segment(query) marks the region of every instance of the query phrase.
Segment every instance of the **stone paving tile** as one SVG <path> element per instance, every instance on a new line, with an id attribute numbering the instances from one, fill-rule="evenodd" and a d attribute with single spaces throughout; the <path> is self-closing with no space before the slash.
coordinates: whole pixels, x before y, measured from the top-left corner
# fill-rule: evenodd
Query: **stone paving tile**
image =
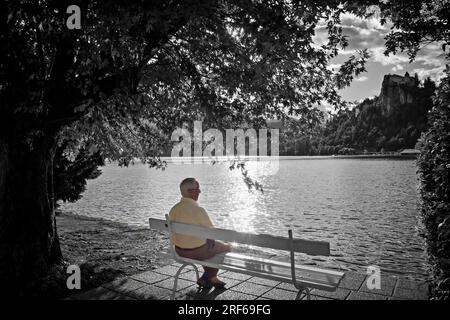
<path id="1" fill-rule="evenodd" d="M 102 285 L 103 288 L 109 289 L 116 292 L 123 293 L 127 293 L 135 290 L 146 285 L 144 282 L 142 282 L 129 278 L 125 278 L 121 279 L 118 279 L 108 283 Z"/>
<path id="2" fill-rule="evenodd" d="M 95 288 L 88 291 L 73 295 L 70 298 L 70 300 L 130 300 L 131 298 L 114 291 L 112 291 L 106 288 L 100 287 Z"/>
<path id="3" fill-rule="evenodd" d="M 332 300 L 334 299 L 319 296 L 311 295 L 310 296 L 310 300 Z M 303 299 L 306 300 L 306 298 Z"/>
<path id="4" fill-rule="evenodd" d="M 395 297 L 389 297 L 388 300 L 409 300 L 405 298 Z"/>
<path id="5" fill-rule="evenodd" d="M 223 277 L 235 279 L 240 280 L 247 280 L 251 278 L 251 276 L 244 274 L 234 272 L 226 271 L 228 272 L 219 273 L 220 276 Z"/>
<path id="6" fill-rule="evenodd" d="M 234 279 L 230 278 L 220 277 L 221 280 L 226 283 L 225 288 L 228 289 L 234 288 L 236 286 L 244 282 L 242 280 Z"/>
<path id="7" fill-rule="evenodd" d="M 392 296 L 395 287 L 396 281 L 397 283 L 398 278 L 394 277 L 384 277 L 382 276 L 380 280 L 380 289 L 369 289 L 367 285 L 367 283 L 363 283 L 359 291 L 368 293 L 385 295 L 386 296 Z"/>
<path id="8" fill-rule="evenodd" d="M 428 300 L 429 296 L 428 297 L 428 292 L 424 291 L 416 290 L 410 290 L 403 288 L 396 287 L 394 292 L 393 297 L 396 298 L 412 300 Z"/>
<path id="9" fill-rule="evenodd" d="M 273 300 L 295 300 L 296 298 L 297 293 L 293 291 L 284 290 L 282 289 L 274 288 L 269 291 L 265 293 L 264 293 L 262 297 L 265 298 Z"/>
<path id="10" fill-rule="evenodd" d="M 215 300 L 217 296 L 218 296 L 222 294 L 227 290 L 225 289 L 218 289 L 212 288 L 208 289 L 202 288 L 204 289 L 197 289 L 197 291 L 193 293 L 195 294 L 190 293 L 190 296 L 195 300 Z"/>
<path id="11" fill-rule="evenodd" d="M 242 281 L 237 279 L 227 278 L 223 276 L 218 277 L 227 284 L 224 286 L 228 289 L 229 289 L 241 283 Z M 179 277 L 179 279 L 188 280 L 194 282 L 196 282 L 197 281 L 195 271 L 189 271 L 189 272 L 182 274 Z"/>
<path id="12" fill-rule="evenodd" d="M 357 291 L 363 284 L 364 286 L 364 281 L 366 277 L 366 275 L 352 271 L 349 271 L 345 273 L 345 277 L 340 281 L 339 288 L 343 288 Z"/>
<path id="13" fill-rule="evenodd" d="M 224 270 L 219 271 L 220 278 L 227 283 L 226 289 L 199 289 L 196 284 L 196 276 L 193 266 L 186 266 L 179 277 L 177 291 L 175 298 L 179 300 L 193 300 L 212 299 L 223 300 L 271 299 L 294 300 L 298 291 L 292 283 L 282 283 L 275 281 Z M 315 289 L 311 290 L 311 300 L 328 300 L 333 299 L 346 300 L 377 300 L 381 299 L 398 300 L 428 300 L 428 283 L 390 276 L 381 278 L 381 289 L 369 290 L 365 282 L 366 275 L 352 271 L 348 271 L 335 292 L 330 292 Z M 82 299 L 112 300 L 121 299 L 169 299 L 172 291 L 174 280 L 173 276 L 182 264 L 175 262 L 169 265 L 153 270 L 134 275 L 128 278 L 118 279 L 91 290 L 70 296 L 69 300 Z M 203 272 L 202 267 L 198 265 L 200 276 Z"/>
<path id="14" fill-rule="evenodd" d="M 378 294 L 370 293 L 359 291 L 352 291 L 346 300 L 385 300 L 389 297 L 387 296 L 386 296 Z"/>
<path id="15" fill-rule="evenodd" d="M 198 293 L 199 295 L 200 289 L 195 285 L 188 287 L 177 291 L 175 295 L 175 300 L 195 300 L 195 297 Z"/>
<path id="16" fill-rule="evenodd" d="M 195 270 L 193 266 L 192 265 L 188 265 L 184 267 L 181 273 L 181 274 L 189 272 L 196 272 L 193 270 Z M 203 273 L 203 269 L 202 266 L 198 265 L 196 265 L 196 266 L 198 270 L 200 275 Z M 174 267 L 175 267 L 177 271 L 181 266 L 181 264 L 177 264 L 179 265 L 170 265 Z M 172 274 L 175 275 L 175 274 L 176 273 Z"/>
<path id="17" fill-rule="evenodd" d="M 178 262 L 172 262 L 174 263 L 169 264 L 178 268 L 182 266 L 182 264 Z"/>
<path id="18" fill-rule="evenodd" d="M 195 271 L 193 270 L 191 270 L 185 273 L 180 274 L 179 279 L 183 279 L 188 280 L 195 281 L 197 280 Z M 199 273 L 199 277 L 201 277 L 202 273 L 200 271 Z"/>
<path id="19" fill-rule="evenodd" d="M 172 276 L 171 278 L 156 283 L 155 285 L 159 287 L 166 288 L 172 290 L 174 285 L 174 279 Z M 179 279 L 178 278 L 177 287 L 177 291 L 182 289 L 186 288 L 195 284 L 195 282 L 189 280 Z"/>
<path id="20" fill-rule="evenodd" d="M 136 280 L 147 283 L 147 284 L 151 284 L 164 280 L 168 279 L 170 276 L 157 273 L 153 271 L 149 271 L 134 275 L 133 275 L 129 278 Z"/>
<path id="21" fill-rule="evenodd" d="M 172 291 L 166 288 L 161 288 L 154 285 L 145 285 L 145 286 L 135 290 L 128 293 L 126 294 L 133 298 L 141 300 L 161 300 L 166 298 L 170 296 L 171 292 Z"/>
<path id="22" fill-rule="evenodd" d="M 194 298 L 195 294 L 199 291 L 198 287 L 194 285 L 191 286 L 178 291 L 175 293 L 174 300 L 198 300 Z M 172 290 L 169 291 L 171 291 L 169 295 L 167 295 L 161 299 L 159 300 L 172 300 L 171 298 Z"/>
<path id="23" fill-rule="evenodd" d="M 274 287 L 280 284 L 281 282 L 276 281 L 262 278 L 257 277 L 253 277 L 249 279 L 246 281 L 258 284 L 270 286 Z"/>
<path id="24" fill-rule="evenodd" d="M 401 288 L 411 290 L 415 290 L 428 292 L 428 290 L 429 284 L 426 282 L 421 282 L 412 280 L 405 278 L 400 278 L 397 283 L 397 288 Z"/>
<path id="25" fill-rule="evenodd" d="M 350 290 L 342 288 L 337 288 L 337 290 L 333 292 L 331 292 L 323 290 L 319 290 L 315 289 L 311 291 L 312 294 L 316 296 L 319 296 L 327 298 L 342 300 L 345 300 L 348 295 L 349 295 L 350 291 Z"/>
<path id="26" fill-rule="evenodd" d="M 234 287 L 233 286 L 233 290 L 247 294 L 258 296 L 264 295 L 265 293 L 271 289 L 271 287 L 257 284 L 246 281 Z"/>
<path id="27" fill-rule="evenodd" d="M 156 269 L 152 270 L 155 272 L 171 276 L 174 276 L 177 272 L 179 268 L 171 265 L 169 265 Z M 189 271 L 186 266 L 181 272 L 181 274 Z"/>
<path id="28" fill-rule="evenodd" d="M 258 297 L 257 296 L 240 292 L 239 292 L 232 290 L 225 290 L 224 292 L 220 294 L 215 297 L 215 300 L 254 300 Z"/>
<path id="29" fill-rule="evenodd" d="M 226 292 L 232 290 L 220 289 L 211 288 L 209 289 L 200 289 L 196 286 L 192 286 L 179 291 L 176 295 L 176 299 L 181 300 L 214 300 Z M 229 296 L 231 294 L 226 294 L 225 297 Z"/>
<path id="30" fill-rule="evenodd" d="M 278 285 L 277 288 L 291 291 L 298 292 L 298 288 L 297 290 L 294 285 L 291 283 L 282 283 Z"/>

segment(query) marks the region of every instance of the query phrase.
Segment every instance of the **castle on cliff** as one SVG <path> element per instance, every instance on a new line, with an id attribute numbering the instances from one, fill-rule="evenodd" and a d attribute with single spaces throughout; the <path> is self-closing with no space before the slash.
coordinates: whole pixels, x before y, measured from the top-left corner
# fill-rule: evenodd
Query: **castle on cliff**
<path id="1" fill-rule="evenodd" d="M 380 102 L 383 106 L 388 114 L 391 112 L 392 106 L 396 105 L 400 105 L 413 102 L 413 90 L 419 85 L 419 81 L 416 73 L 414 77 L 410 77 L 409 73 L 407 71 L 404 76 L 387 74 L 384 77 L 380 94 Z"/>

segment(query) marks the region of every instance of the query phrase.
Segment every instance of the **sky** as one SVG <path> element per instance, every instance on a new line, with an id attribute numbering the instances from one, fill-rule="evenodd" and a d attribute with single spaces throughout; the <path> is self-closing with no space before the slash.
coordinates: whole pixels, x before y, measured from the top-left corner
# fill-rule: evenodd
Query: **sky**
<path id="1" fill-rule="evenodd" d="M 428 76 L 434 80 L 438 80 L 443 74 L 445 67 L 445 61 L 443 53 L 439 44 L 429 44 L 420 50 L 413 63 L 409 63 L 409 59 L 406 54 L 402 53 L 386 57 L 383 53 L 385 49 L 384 42 L 385 44 L 384 36 L 390 32 L 390 24 L 381 25 L 379 19 L 375 17 L 368 19 L 361 19 L 351 14 L 345 14 L 341 16 L 341 25 L 344 33 L 347 37 L 349 44 L 336 58 L 334 58 L 330 67 L 338 69 L 342 63 L 346 61 L 356 50 L 367 48 L 371 56 L 366 63 L 367 72 L 362 73 L 354 80 L 350 87 L 341 90 L 341 94 L 344 99 L 351 102 L 364 100 L 365 98 L 372 97 L 380 93 L 382 81 L 385 74 L 393 74 L 404 75 L 406 71 L 412 76 L 417 73 L 421 81 Z M 316 29 L 316 36 L 314 40 L 318 44 L 326 41 L 327 33 L 326 27 L 319 25 Z"/>

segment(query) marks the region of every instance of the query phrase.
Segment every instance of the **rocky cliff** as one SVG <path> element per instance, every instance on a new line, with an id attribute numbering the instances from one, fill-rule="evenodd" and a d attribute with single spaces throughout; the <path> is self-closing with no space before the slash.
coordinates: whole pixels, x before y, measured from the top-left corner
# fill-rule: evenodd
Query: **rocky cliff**
<path id="1" fill-rule="evenodd" d="M 421 83 L 416 75 L 411 78 L 407 72 L 404 76 L 388 74 L 384 76 L 379 96 L 366 99 L 353 109 L 339 113 L 326 125 L 324 142 L 327 147 L 335 153 L 334 147 L 346 148 L 350 147 L 359 150 L 378 151 L 382 149 L 392 151 L 407 148 L 414 148 L 421 132 L 425 129 L 427 121 L 426 115 L 432 104 L 431 97 L 435 89 L 435 84 L 428 78 Z"/>
<path id="2" fill-rule="evenodd" d="M 378 101 L 378 105 L 382 106 L 383 114 L 388 116 L 391 114 L 394 106 L 399 106 L 408 103 L 410 104 L 414 102 L 414 92 L 417 88 L 419 84 L 419 81 L 416 74 L 415 77 L 410 77 L 408 73 L 403 76 L 394 74 L 394 75 L 389 74 L 384 76 L 381 90 Z"/>

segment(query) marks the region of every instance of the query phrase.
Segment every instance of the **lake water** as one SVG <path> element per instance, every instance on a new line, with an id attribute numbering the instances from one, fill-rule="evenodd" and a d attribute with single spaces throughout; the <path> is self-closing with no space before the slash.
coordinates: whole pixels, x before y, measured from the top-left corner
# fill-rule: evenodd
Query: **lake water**
<path id="1" fill-rule="evenodd" d="M 230 171 L 226 163 L 169 164 L 165 171 L 151 169 L 140 163 L 123 169 L 113 164 L 106 165 L 100 177 L 89 182 L 83 198 L 74 204 L 63 204 L 62 210 L 86 216 L 99 217 L 134 225 L 147 226 L 148 217 L 162 218 L 180 198 L 178 186 L 183 178 L 192 176 L 197 178 L 201 186 L 200 205 L 207 210 L 216 226 L 245 232 L 264 233 L 286 236 L 289 228 L 293 229 L 295 238 L 330 241 L 332 256 L 328 258 L 306 258 L 311 263 L 364 272 L 369 265 L 377 265 L 385 272 L 399 274 L 422 280 L 427 278 L 428 268 L 423 248 L 423 241 L 418 234 L 418 183 L 415 160 L 373 159 L 336 159 L 313 157 L 299 159 L 279 160 L 278 170 L 267 170 L 265 162 L 248 161 L 249 174 L 263 185 L 264 192 L 249 191 L 238 170 Z"/>

